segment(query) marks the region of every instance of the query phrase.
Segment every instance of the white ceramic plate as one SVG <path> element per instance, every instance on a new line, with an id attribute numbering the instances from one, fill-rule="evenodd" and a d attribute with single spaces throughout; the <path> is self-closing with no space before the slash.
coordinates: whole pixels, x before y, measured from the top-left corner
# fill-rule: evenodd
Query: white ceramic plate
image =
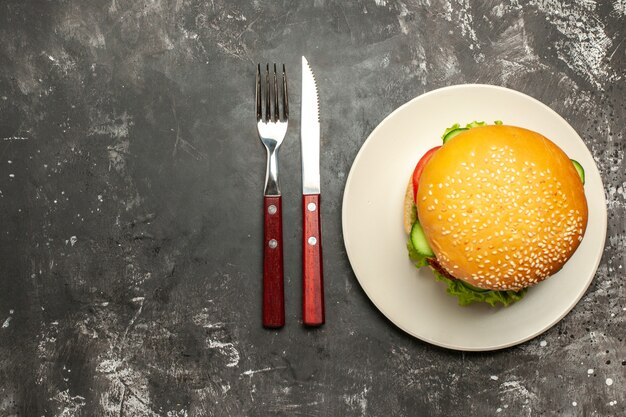
<path id="1" fill-rule="evenodd" d="M 592 281 L 602 255 L 606 233 L 607 215 L 602 180 L 591 154 L 575 130 L 558 114 L 542 103 L 524 94 L 501 87 L 482 85 L 459 85 L 436 90 L 420 96 L 400 107 L 381 122 L 364 143 L 353 164 L 344 191 L 342 218 L 344 240 L 350 262 L 358 280 L 368 296 L 384 315 L 400 328 L 417 338 L 436 345 L 457 350 L 480 351 L 500 349 L 526 341 L 542 333 L 563 318 L 578 302 Z M 407 183 L 417 161 L 430 148 L 440 144 L 443 130 L 454 123 L 468 123 L 474 120 L 483 120 L 491 123 L 496 120 L 534 130 L 549 138 L 562 148 L 570 157 L 579 161 L 586 171 L 585 190 L 589 208 L 588 228 L 581 245 L 562 270 L 549 279 L 530 289 L 524 299 L 506 308 L 491 308 L 486 305 L 458 306 L 455 298 L 447 295 L 444 284 L 437 282 L 428 268 L 416 269 L 408 259 L 403 221 L 403 201 Z"/>

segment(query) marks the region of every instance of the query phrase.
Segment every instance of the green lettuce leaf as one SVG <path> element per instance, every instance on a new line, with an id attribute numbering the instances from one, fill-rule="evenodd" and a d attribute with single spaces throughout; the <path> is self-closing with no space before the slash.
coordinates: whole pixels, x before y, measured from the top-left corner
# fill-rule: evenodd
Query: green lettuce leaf
<path id="1" fill-rule="evenodd" d="M 456 123 L 451 126 L 445 129 L 444 134 L 443 132 L 442 139 L 443 139 L 451 132 L 460 128 L 462 126 L 458 123 Z M 465 127 L 466 129 L 470 129 L 475 127 L 482 126 L 486 125 L 486 122 L 482 121 L 473 121 L 473 122 L 466 124 Z M 494 120 L 494 125 L 501 125 L 504 123 L 500 120 L 496 120 L 495 122 Z"/>
<path id="2" fill-rule="evenodd" d="M 469 129 L 476 127 L 483 126 L 487 124 L 483 121 L 474 121 L 472 122 L 467 124 L 465 127 Z"/>
<path id="3" fill-rule="evenodd" d="M 437 281 L 444 282 L 447 286 L 447 293 L 458 298 L 458 305 L 465 306 L 479 302 L 484 302 L 493 307 L 499 304 L 506 306 L 522 299 L 526 293 L 528 289 L 517 291 L 497 291 L 480 289 L 458 279 L 452 280 L 441 274 L 437 271 L 433 271 Z"/>

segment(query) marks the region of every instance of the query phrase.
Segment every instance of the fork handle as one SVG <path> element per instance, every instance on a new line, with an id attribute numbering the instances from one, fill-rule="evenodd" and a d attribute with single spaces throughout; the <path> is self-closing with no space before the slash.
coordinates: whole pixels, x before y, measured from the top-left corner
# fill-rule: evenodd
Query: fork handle
<path id="1" fill-rule="evenodd" d="M 283 250 L 282 221 L 282 200 L 280 195 L 276 196 L 264 196 L 264 253 L 263 292 L 263 326 L 269 328 L 280 328 L 285 324 L 284 296 Z"/>
<path id="2" fill-rule="evenodd" d="M 325 322 L 324 300 L 323 272 L 322 251 L 322 243 L 320 213 L 320 194 L 305 194 L 303 197 L 303 324 L 309 326 L 320 326 Z"/>

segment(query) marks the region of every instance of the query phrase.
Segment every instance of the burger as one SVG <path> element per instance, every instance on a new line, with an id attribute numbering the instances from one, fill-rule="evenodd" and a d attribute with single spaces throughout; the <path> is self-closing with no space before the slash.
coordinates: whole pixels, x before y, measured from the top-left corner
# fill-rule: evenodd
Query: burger
<path id="1" fill-rule="evenodd" d="M 506 306 L 521 299 L 529 288 L 559 271 L 577 249 L 586 231 L 588 211 L 584 190 L 584 170 L 579 163 L 571 159 L 554 143 L 537 132 L 496 122 L 492 126 L 481 122 L 474 122 L 462 127 L 457 124 L 446 130 L 442 136 L 444 143 L 427 151 L 416 165 L 407 187 L 404 205 L 404 225 L 408 238 L 409 257 L 418 268 L 429 266 L 433 271 L 436 279 L 446 284 L 448 293 L 457 297 L 459 304 L 466 305 L 477 302 Z"/>

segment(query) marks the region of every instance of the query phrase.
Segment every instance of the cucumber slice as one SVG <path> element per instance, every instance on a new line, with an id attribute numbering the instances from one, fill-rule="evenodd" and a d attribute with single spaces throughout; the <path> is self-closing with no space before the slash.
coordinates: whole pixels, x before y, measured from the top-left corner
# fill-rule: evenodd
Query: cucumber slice
<path id="1" fill-rule="evenodd" d="M 584 186 L 585 182 L 585 174 L 584 170 L 582 166 L 578 161 L 571 159 L 572 162 Z"/>
<path id="2" fill-rule="evenodd" d="M 443 139 L 451 132 L 461 127 L 459 123 L 455 123 L 455 124 L 447 128 L 446 129 L 443 133 L 441 137 Z"/>
<path id="3" fill-rule="evenodd" d="M 456 128 L 456 129 L 449 131 L 443 138 L 443 142 L 444 144 L 448 141 L 454 137 L 458 135 L 464 131 L 469 130 L 468 128 Z"/>
<path id="4" fill-rule="evenodd" d="M 410 234 L 411 242 L 416 251 L 423 256 L 428 257 L 434 257 L 435 255 L 428 243 L 424 232 L 421 226 L 417 220 L 413 226 Z"/>

